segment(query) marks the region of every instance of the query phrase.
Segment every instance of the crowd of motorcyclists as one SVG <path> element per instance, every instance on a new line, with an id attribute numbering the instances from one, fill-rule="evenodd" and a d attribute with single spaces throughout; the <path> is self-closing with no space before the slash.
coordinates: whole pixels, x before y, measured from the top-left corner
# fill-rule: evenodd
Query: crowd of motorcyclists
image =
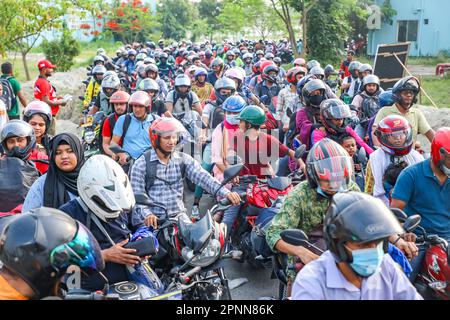
<path id="1" fill-rule="evenodd" d="M 188 299 L 231 299 L 225 269 L 215 261 L 229 257 L 259 268 L 272 268 L 280 283 L 279 299 L 413 299 L 450 297 L 448 246 L 450 233 L 450 127 L 433 130 L 416 104 L 421 87 L 418 79 L 411 76 L 402 79 L 385 92 L 371 65 L 359 63 L 351 49 L 337 71 L 332 65 L 323 66 L 316 60 L 294 59 L 287 40 L 277 42 L 248 40 L 194 43 L 187 41 L 168 43 L 164 41 L 127 44 L 117 49 L 115 57 L 111 57 L 101 48 L 93 59 L 82 100 L 83 120 L 81 135 L 51 132 L 57 112 L 55 106 L 64 106 L 65 100 L 52 100 L 35 89 L 35 100 L 28 103 L 20 119 L 8 120 L 6 102 L 0 99 L 0 299 L 30 299 L 51 296 L 93 298 L 71 289 L 66 272 L 71 264 L 83 270 L 79 290 L 90 293 L 104 289 L 105 284 L 136 283 L 149 286 L 160 296 L 179 288 Z M 199 211 L 204 192 L 214 196 L 214 207 L 206 212 Z M 433 254 L 441 263 L 431 276 L 424 266 Z M 55 66 L 46 60 L 39 67 L 42 78 L 49 77 Z M 195 193 L 190 214 L 186 211 L 185 185 Z M 416 139 L 420 133 L 431 142 L 431 153 L 424 152 Z M 147 272 L 162 281 L 143 281 L 138 275 Z M 156 249 L 151 252 L 142 245 L 146 238 Z M 421 226 L 409 227 L 419 214 Z M 293 64 L 286 70 L 282 65 Z"/>

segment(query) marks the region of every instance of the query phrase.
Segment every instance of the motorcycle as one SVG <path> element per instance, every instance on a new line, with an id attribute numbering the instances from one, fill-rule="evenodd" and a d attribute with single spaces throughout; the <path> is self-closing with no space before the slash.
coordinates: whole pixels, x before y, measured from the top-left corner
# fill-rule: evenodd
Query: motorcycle
<path id="1" fill-rule="evenodd" d="M 189 134 L 186 141 L 184 141 L 183 148 L 185 152 L 195 158 L 196 154 L 196 146 L 198 145 L 196 142 L 201 134 L 201 129 L 206 128 L 206 126 L 203 122 L 200 116 L 197 112 L 193 111 L 187 111 L 189 112 L 184 112 L 177 114 L 173 114 L 173 117 L 181 122 Z M 188 179 L 186 179 L 186 183 L 190 191 L 194 192 L 196 187 L 194 183 Z M 185 149 L 187 146 L 188 150 Z"/>
<path id="2" fill-rule="evenodd" d="M 450 300 L 450 261 L 449 257 L 450 253 L 450 249 L 446 240 L 436 235 L 428 234 L 422 226 L 416 226 L 419 234 L 416 240 L 417 243 L 426 247 L 426 252 L 419 272 L 413 284 L 425 300 Z M 405 214 L 398 213 L 396 216 L 402 222 L 414 216 L 407 218 Z M 420 215 L 415 215 L 415 216 L 418 221 L 417 225 L 420 223 Z"/>
<path id="3" fill-rule="evenodd" d="M 86 115 L 86 121 L 84 124 L 80 125 L 81 129 L 81 135 L 82 145 L 84 149 L 85 158 L 87 159 L 93 155 L 99 154 L 100 150 L 100 133 L 101 125 L 104 119 L 105 119 L 105 115 L 103 111 L 99 111 L 93 115 Z M 87 114 L 88 110 L 83 111 Z"/>
<path id="4" fill-rule="evenodd" d="M 212 219 L 213 214 L 221 210 L 226 210 L 230 205 L 227 199 L 223 199 L 204 214 L 200 219 L 192 221 L 183 214 L 173 217 L 160 217 L 160 226 L 157 230 L 157 238 L 162 248 L 159 253 L 151 259 L 157 273 L 168 290 L 177 289 L 182 290 L 184 299 L 193 300 L 231 300 L 231 294 L 227 278 L 224 271 L 224 259 L 233 257 L 232 253 L 224 254 L 225 248 L 226 228 Z M 216 193 L 226 184 L 239 174 L 243 167 L 241 164 L 229 168 L 224 172 L 225 179 Z M 164 208 L 149 201 L 144 205 L 151 207 L 156 207 Z M 186 272 L 187 267 L 193 268 Z"/>
<path id="5" fill-rule="evenodd" d="M 287 298 L 287 271 L 289 270 L 294 271 L 296 274 L 305 266 L 300 259 L 296 256 L 292 263 L 288 263 L 288 256 L 283 253 L 277 253 L 272 256 L 273 270 L 273 274 L 279 281 L 279 299 L 283 300 Z M 291 245 L 298 246 L 302 246 L 319 256 L 324 252 L 323 248 L 319 248 L 318 243 L 314 244 L 311 241 L 304 231 L 297 229 L 288 229 L 281 232 L 281 236 L 282 240 Z M 406 214 L 403 211 L 395 209 L 391 209 L 395 216 L 403 223 L 403 227 L 406 232 L 410 232 L 418 227 L 420 220 L 420 216 L 414 215 L 406 218 Z"/>
<path id="6" fill-rule="evenodd" d="M 69 289 L 64 292 L 64 300 L 181 300 L 181 290 L 173 286 L 169 288 L 163 286 L 162 282 L 147 260 L 142 262 L 134 267 L 134 268 L 127 266 L 130 276 L 130 280 L 117 283 L 110 285 L 108 280 L 100 271 L 99 273 L 105 281 L 105 285 L 102 291 L 90 292 L 86 290 L 77 288 L 73 289 Z M 153 256 L 159 252 L 159 244 L 155 236 L 148 236 L 140 239 L 141 233 L 135 241 L 131 241 L 124 246 L 127 248 L 133 248 L 138 250 L 140 257 Z M 149 198 L 145 195 L 136 195 L 136 203 L 141 204 L 146 204 Z"/>

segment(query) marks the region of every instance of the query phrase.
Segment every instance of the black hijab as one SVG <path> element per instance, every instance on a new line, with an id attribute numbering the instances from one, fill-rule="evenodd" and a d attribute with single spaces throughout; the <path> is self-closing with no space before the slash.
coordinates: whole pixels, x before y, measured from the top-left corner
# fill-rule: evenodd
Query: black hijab
<path id="1" fill-rule="evenodd" d="M 55 136 L 50 142 L 50 152 L 49 156 L 50 162 L 49 168 L 47 172 L 46 180 L 44 186 L 44 206 L 53 208 L 57 208 L 71 200 L 70 199 L 68 192 L 78 196 L 77 181 L 80 169 L 84 163 L 84 150 L 79 139 L 76 135 L 69 133 L 63 133 Z M 74 152 L 77 158 L 77 165 L 72 172 L 65 172 L 61 170 L 56 166 L 55 158 L 57 147 L 62 144 L 66 144 L 70 146 Z"/>

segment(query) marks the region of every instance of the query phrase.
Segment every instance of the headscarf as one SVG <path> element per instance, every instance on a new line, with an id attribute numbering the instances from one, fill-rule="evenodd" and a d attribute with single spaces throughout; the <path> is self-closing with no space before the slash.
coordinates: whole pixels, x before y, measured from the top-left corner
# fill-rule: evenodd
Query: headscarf
<path id="1" fill-rule="evenodd" d="M 44 206 L 53 208 L 57 208 L 71 200 L 70 199 L 68 192 L 78 196 L 77 183 L 77 179 L 81 168 L 84 163 L 84 150 L 79 139 L 76 135 L 69 133 L 63 133 L 55 136 L 50 142 L 50 152 L 49 156 L 50 160 L 50 164 L 48 170 L 44 187 Z M 70 146 L 74 152 L 77 158 L 77 165 L 72 172 L 64 172 L 58 168 L 55 161 L 56 151 L 59 145 L 66 144 Z"/>

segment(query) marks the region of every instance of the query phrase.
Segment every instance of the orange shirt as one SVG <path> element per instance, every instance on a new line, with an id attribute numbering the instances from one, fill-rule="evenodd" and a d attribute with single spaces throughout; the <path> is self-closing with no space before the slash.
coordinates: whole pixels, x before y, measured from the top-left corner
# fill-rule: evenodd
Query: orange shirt
<path id="1" fill-rule="evenodd" d="M 30 299 L 22 295 L 15 289 L 1 276 L 0 277 L 0 300 L 28 300 Z"/>

